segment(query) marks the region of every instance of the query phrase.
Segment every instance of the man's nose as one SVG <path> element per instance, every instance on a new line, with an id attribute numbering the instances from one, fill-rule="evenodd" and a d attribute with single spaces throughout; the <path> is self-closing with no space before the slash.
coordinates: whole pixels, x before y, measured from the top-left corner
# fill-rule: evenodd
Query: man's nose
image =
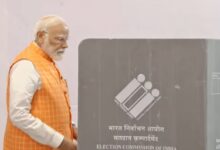
<path id="1" fill-rule="evenodd" d="M 64 49 L 67 48 L 68 48 L 67 40 L 66 42 L 65 40 L 62 46 Z"/>

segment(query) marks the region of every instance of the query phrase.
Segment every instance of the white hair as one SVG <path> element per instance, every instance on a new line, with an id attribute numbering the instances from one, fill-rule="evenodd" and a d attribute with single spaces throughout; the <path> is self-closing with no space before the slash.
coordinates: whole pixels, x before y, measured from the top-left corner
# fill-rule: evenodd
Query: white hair
<path id="1" fill-rule="evenodd" d="M 35 39 L 36 37 L 38 32 L 43 31 L 47 32 L 48 28 L 55 25 L 60 23 L 64 23 L 66 26 L 66 23 L 64 19 L 58 16 L 54 15 L 47 15 L 49 16 L 44 16 L 41 18 L 39 20 L 36 24 L 34 30 Z"/>

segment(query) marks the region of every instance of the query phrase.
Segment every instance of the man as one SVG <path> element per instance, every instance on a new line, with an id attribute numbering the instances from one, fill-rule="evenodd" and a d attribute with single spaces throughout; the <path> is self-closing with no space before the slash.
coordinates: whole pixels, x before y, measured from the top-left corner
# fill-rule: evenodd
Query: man
<path id="1" fill-rule="evenodd" d="M 57 16 L 44 16 L 36 23 L 35 40 L 15 58 L 10 68 L 8 77 L 7 100 L 8 116 L 4 141 L 4 150 L 55 150 L 53 149 L 62 150 L 76 150 L 77 144 L 76 140 L 77 138 L 76 130 L 72 127 L 70 102 L 66 83 L 53 61 L 61 60 L 66 48 L 68 47 L 67 42 L 69 30 L 64 20 Z"/>

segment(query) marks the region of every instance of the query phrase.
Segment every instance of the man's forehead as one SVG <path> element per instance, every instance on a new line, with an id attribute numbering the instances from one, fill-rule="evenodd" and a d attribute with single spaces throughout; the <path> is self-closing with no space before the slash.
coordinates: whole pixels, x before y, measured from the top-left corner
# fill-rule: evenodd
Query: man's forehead
<path id="1" fill-rule="evenodd" d="M 69 32 L 67 29 L 55 29 L 53 30 L 49 30 L 48 34 L 49 33 L 51 35 L 59 36 L 60 37 L 64 37 L 68 36 Z"/>
<path id="2" fill-rule="evenodd" d="M 64 38 L 68 36 L 68 34 L 55 34 L 56 37 L 59 37 Z"/>

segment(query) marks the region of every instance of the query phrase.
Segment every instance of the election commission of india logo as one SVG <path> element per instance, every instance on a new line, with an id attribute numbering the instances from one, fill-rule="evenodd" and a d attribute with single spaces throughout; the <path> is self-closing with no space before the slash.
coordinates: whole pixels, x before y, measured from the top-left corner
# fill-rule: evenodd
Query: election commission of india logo
<path id="1" fill-rule="evenodd" d="M 130 118 L 138 120 L 142 117 L 143 117 L 145 113 L 149 111 L 153 106 L 155 104 L 161 99 L 160 92 L 158 89 L 154 88 L 153 87 L 152 82 L 148 81 L 145 81 L 145 75 L 141 74 L 140 74 L 135 78 L 133 79 L 119 92 L 115 98 L 115 102 L 117 103 L 119 107 L 125 111 Z"/>

